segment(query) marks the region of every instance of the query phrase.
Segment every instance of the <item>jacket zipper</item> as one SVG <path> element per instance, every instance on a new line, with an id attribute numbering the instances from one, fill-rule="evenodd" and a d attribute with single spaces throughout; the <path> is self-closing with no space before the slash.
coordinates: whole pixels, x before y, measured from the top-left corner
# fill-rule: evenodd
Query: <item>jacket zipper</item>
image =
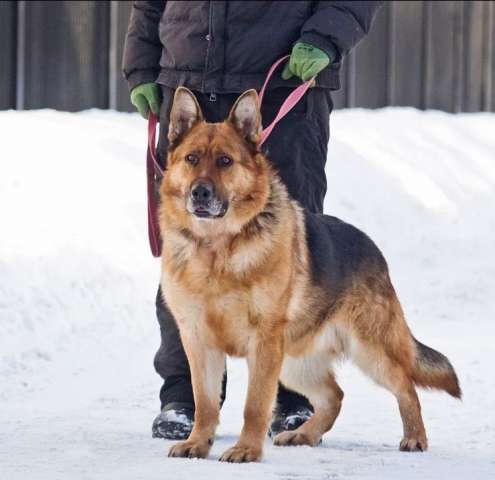
<path id="1" fill-rule="evenodd" d="M 208 43 L 206 52 L 205 65 L 205 69 L 203 77 L 203 92 L 205 88 L 206 77 L 208 70 L 210 50 L 212 38 L 212 29 L 213 11 L 212 0 L 209 3 L 209 16 L 208 33 L 206 39 Z M 212 91 L 210 94 L 210 101 L 216 101 L 216 96 Z M 213 100 L 212 98 L 213 95 Z"/>

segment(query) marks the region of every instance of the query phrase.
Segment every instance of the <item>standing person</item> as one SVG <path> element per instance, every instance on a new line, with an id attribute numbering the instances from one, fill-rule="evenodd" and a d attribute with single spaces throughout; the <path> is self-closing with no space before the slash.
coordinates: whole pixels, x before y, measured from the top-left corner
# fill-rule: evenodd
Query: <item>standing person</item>
<path id="1" fill-rule="evenodd" d="M 264 127 L 272 121 L 283 101 L 296 85 L 316 76 L 315 88 L 310 89 L 302 101 L 275 127 L 264 148 L 292 196 L 311 212 L 322 212 L 326 186 L 325 167 L 329 137 L 329 117 L 332 110 L 330 91 L 340 89 L 339 72 L 343 58 L 368 32 L 381 2 L 364 1 L 134 1 L 125 44 L 123 70 L 130 89 L 132 102 L 145 119 L 151 111 L 160 115 L 158 153 L 162 166 L 166 167 L 167 137 L 170 110 L 175 90 L 180 85 L 194 91 L 206 120 L 210 122 L 224 121 L 240 92 L 253 88 L 259 90 L 270 67 L 281 56 L 292 53 L 280 76 L 274 76 L 267 90 L 261 110 Z M 187 438 L 191 430 L 194 416 L 194 403 L 189 367 L 176 324 L 158 291 L 156 309 L 161 335 L 161 344 L 154 361 L 155 368 L 164 381 L 160 392 L 161 410 L 152 425 L 153 436 L 178 440 Z M 312 415 L 312 407 L 306 398 L 280 385 L 270 430 L 272 437 L 281 431 L 295 429 Z M 225 376 L 222 401 L 225 397 Z"/>

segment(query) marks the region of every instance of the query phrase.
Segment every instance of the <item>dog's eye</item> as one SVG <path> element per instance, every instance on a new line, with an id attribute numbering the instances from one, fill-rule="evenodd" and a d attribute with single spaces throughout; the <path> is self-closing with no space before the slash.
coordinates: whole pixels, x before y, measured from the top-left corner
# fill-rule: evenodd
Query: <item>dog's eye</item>
<path id="1" fill-rule="evenodd" d="M 222 156 L 217 159 L 217 165 L 220 167 L 225 167 L 230 166 L 233 162 L 233 161 L 230 157 L 226 156 Z"/>
<path id="2" fill-rule="evenodd" d="M 185 161 L 188 163 L 194 166 L 198 164 L 199 160 L 198 156 L 193 154 L 188 154 L 187 156 L 186 154 Z"/>

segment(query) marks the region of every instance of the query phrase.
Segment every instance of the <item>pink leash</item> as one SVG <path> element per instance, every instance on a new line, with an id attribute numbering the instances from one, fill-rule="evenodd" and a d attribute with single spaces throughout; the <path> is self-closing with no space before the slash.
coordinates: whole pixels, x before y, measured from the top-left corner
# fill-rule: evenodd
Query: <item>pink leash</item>
<path id="1" fill-rule="evenodd" d="M 269 136 L 276 125 L 302 98 L 313 83 L 314 77 L 299 86 L 292 91 L 283 103 L 272 123 L 265 128 L 261 133 L 261 137 L 259 143 L 259 147 L 263 144 Z M 277 67 L 291 56 L 287 55 L 278 60 L 271 66 L 264 83 L 259 93 L 259 105 L 261 107 L 266 88 Z"/>
<path id="2" fill-rule="evenodd" d="M 158 116 L 150 112 L 148 119 L 147 173 L 148 225 L 148 233 L 151 252 L 154 257 L 161 257 L 161 241 L 159 232 L 158 217 L 158 198 L 156 190 L 156 178 L 162 176 L 164 172 L 159 163 L 156 154 L 156 127 L 158 123 Z M 292 91 L 283 103 L 274 119 L 261 133 L 259 143 L 259 147 L 265 142 L 277 124 L 302 98 L 307 91 L 311 86 L 314 80 L 314 78 L 297 87 Z M 261 107 L 266 88 L 277 67 L 291 56 L 287 55 L 278 60 L 270 67 L 264 83 L 259 93 L 259 104 Z"/>

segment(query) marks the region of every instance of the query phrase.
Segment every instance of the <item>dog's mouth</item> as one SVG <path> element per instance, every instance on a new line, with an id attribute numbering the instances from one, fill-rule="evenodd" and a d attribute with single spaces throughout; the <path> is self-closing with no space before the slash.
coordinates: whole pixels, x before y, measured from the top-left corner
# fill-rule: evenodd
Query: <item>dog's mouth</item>
<path id="1" fill-rule="evenodd" d="M 196 217 L 201 218 L 215 218 L 208 210 L 202 207 L 199 207 L 195 208 L 193 213 Z"/>
<path id="2" fill-rule="evenodd" d="M 228 209 L 228 202 L 223 202 L 219 200 L 214 200 L 206 204 L 196 204 L 192 201 L 188 201 L 186 207 L 189 213 L 200 219 L 218 219 L 223 217 L 226 213 Z"/>

